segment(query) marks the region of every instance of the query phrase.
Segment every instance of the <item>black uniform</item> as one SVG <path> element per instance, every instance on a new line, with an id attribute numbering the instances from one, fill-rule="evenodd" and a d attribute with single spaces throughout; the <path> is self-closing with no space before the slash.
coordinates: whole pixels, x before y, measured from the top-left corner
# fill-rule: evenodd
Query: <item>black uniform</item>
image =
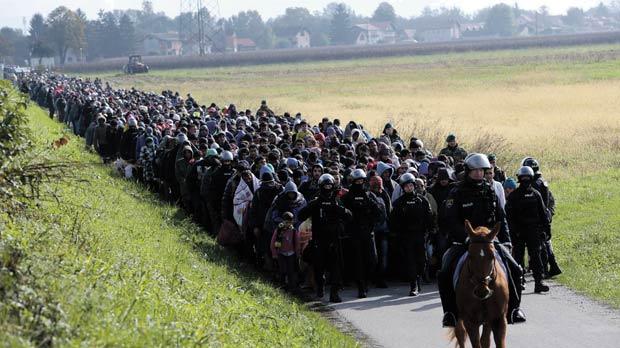
<path id="1" fill-rule="evenodd" d="M 308 205 L 301 209 L 298 215 L 298 221 L 304 221 L 309 218 L 312 218 L 313 229 L 312 234 L 312 239 L 309 246 L 310 250 L 318 296 L 322 296 L 324 283 L 324 274 L 329 270 L 332 295 L 337 294 L 342 281 L 342 251 L 340 245 L 340 238 L 344 231 L 344 224 L 351 220 L 352 216 L 351 212 L 340 204 L 333 193 L 329 194 L 321 193 L 317 198 L 311 201 Z"/>
<path id="2" fill-rule="evenodd" d="M 562 273 L 557 263 L 553 250 L 551 242 L 551 223 L 548 228 L 545 232 L 545 236 L 542 247 L 541 254 L 542 267 L 545 274 L 550 273 L 557 274 Z M 541 173 L 536 173 L 532 187 L 540 193 L 547 210 L 550 223 L 555 212 L 555 200 L 548 186 L 547 182 L 543 179 Z"/>
<path id="3" fill-rule="evenodd" d="M 415 192 L 405 193 L 395 201 L 390 217 L 390 222 L 391 230 L 397 234 L 402 244 L 406 260 L 407 275 L 413 291 L 418 285 L 418 276 L 422 274 L 425 266 L 425 250 L 424 246 L 426 236 L 433 226 L 433 219 L 430 205 L 427 199 L 423 196 Z"/>
<path id="4" fill-rule="evenodd" d="M 348 234 L 351 238 L 353 255 L 354 274 L 360 294 L 367 291 L 367 283 L 373 273 L 377 263 L 377 254 L 373 230 L 376 222 L 379 216 L 379 208 L 376 197 L 371 193 L 365 190 L 363 185 L 353 184 L 347 193 L 342 197 L 342 201 L 345 207 L 351 211 L 353 218 L 350 223 L 346 225 Z"/>
<path id="5" fill-rule="evenodd" d="M 206 195 L 207 210 L 209 211 L 211 224 L 212 223 L 211 234 L 217 235 L 222 222 L 221 210 L 224 191 L 229 180 L 234 175 L 234 170 L 230 164 L 226 165 L 221 165 L 215 170 L 211 176 L 207 190 Z"/>
<path id="6" fill-rule="evenodd" d="M 496 244 L 496 249 L 504 261 L 508 272 L 507 277 L 509 281 L 509 315 L 519 307 L 521 287 L 516 286 L 514 279 L 521 279 L 522 269 L 514 260 L 503 244 L 511 247 L 511 241 L 504 211 L 498 203 L 497 197 L 491 185 L 487 181 L 475 182 L 466 177 L 464 181 L 458 183 L 448 196 L 443 212 L 449 240 L 454 244 L 443 255 L 442 268 L 438 275 L 438 285 L 444 311 L 452 313 L 458 318 L 455 292 L 452 281 L 455 263 L 467 250 L 465 243 L 467 236 L 465 229 L 464 222 L 467 218 L 473 227 L 485 226 L 490 229 L 498 222 L 502 225 L 497 237 L 500 244 Z"/>
<path id="7" fill-rule="evenodd" d="M 544 240 L 545 230 L 548 230 L 549 221 L 546 208 L 540 193 L 533 188 L 528 184 L 521 184 L 516 190 L 509 195 L 507 201 L 505 209 L 513 240 L 514 248 L 514 254 L 517 261 L 523 267 L 523 259 L 526 245 L 528 252 L 530 265 L 535 281 L 539 282 L 542 280 L 543 274 L 541 258 L 541 247 Z"/>

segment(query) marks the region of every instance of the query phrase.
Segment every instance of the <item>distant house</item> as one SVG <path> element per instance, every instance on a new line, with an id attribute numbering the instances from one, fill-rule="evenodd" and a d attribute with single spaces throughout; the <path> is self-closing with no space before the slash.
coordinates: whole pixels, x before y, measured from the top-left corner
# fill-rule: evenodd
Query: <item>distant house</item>
<path id="1" fill-rule="evenodd" d="M 416 29 L 404 29 L 399 32 L 398 37 L 398 41 L 403 42 L 417 42 L 416 38 L 415 37 L 416 33 Z"/>
<path id="2" fill-rule="evenodd" d="M 397 39 L 397 35 L 396 30 L 393 24 L 389 22 L 374 22 L 376 23 L 357 24 L 352 27 L 353 39 L 353 43 L 356 45 L 364 45 L 385 44 L 396 43 Z"/>
<path id="3" fill-rule="evenodd" d="M 169 32 L 167 33 L 155 33 L 146 35 L 143 41 L 143 53 L 146 55 L 168 55 L 179 56 L 183 54 L 183 41 L 177 32 Z"/>
<path id="4" fill-rule="evenodd" d="M 431 20 L 422 20 L 414 21 L 413 25 L 416 32 L 416 36 L 420 41 L 427 42 L 442 42 L 456 40 L 460 39 L 462 36 L 461 26 L 459 22 L 453 20 L 433 19 Z"/>
<path id="5" fill-rule="evenodd" d="M 226 51 L 234 52 L 247 51 L 251 51 L 256 50 L 257 46 L 254 41 L 248 38 L 241 38 L 237 37 L 236 33 L 232 33 L 234 34 L 230 36 L 227 36 L 226 41 Z"/>
<path id="6" fill-rule="evenodd" d="M 311 36 L 309 31 L 305 29 L 301 28 L 291 39 L 291 40 L 293 47 L 300 48 L 307 48 L 311 47 Z"/>

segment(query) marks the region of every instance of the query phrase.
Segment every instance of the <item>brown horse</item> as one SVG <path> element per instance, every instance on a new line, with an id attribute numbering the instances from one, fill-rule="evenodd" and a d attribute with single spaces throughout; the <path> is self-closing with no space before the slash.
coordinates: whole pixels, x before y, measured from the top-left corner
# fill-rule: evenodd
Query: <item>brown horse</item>
<path id="1" fill-rule="evenodd" d="M 485 227 L 479 227 L 474 230 L 468 220 L 465 220 L 465 227 L 470 239 L 467 257 L 464 261 L 456 289 L 456 299 L 459 312 L 459 319 L 453 333 L 457 341 L 457 347 L 465 348 L 465 341 L 468 335 L 473 348 L 485 348 L 490 347 L 490 337 L 492 332 L 496 347 L 505 347 L 505 343 L 507 328 L 507 316 L 509 292 L 506 275 L 501 265 L 496 259 L 493 241 L 500 229 L 500 224 L 495 225 L 492 231 Z M 479 327 L 483 326 L 482 336 L 480 336 Z"/>

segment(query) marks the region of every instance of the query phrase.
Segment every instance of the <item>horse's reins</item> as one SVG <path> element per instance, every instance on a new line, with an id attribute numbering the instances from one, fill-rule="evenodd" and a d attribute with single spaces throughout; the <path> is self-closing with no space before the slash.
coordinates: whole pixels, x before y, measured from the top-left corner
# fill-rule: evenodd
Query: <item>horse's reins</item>
<path id="1" fill-rule="evenodd" d="M 470 277 L 470 282 L 476 286 L 474 290 L 482 285 L 489 287 L 490 284 L 495 281 L 497 276 L 496 269 L 496 262 L 495 258 L 493 258 L 491 270 L 487 276 L 474 280 L 475 277 Z M 491 244 L 494 242 L 482 241 L 470 241 L 470 244 Z M 485 300 L 491 297 L 494 293 L 493 289 L 489 289 L 489 294 L 480 300 Z M 468 258 L 467 267 L 470 274 L 474 273 L 471 271 L 470 262 Z"/>

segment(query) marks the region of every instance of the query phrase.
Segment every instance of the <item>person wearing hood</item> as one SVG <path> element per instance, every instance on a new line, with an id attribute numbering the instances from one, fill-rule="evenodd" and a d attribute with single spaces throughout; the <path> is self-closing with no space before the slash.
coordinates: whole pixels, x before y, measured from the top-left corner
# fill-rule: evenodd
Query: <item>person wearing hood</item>
<path id="1" fill-rule="evenodd" d="M 404 250 L 407 274 L 410 285 L 410 289 L 409 296 L 417 296 L 421 290 L 420 283 L 420 276 L 422 275 L 425 265 L 425 239 L 429 232 L 433 227 L 433 222 L 431 208 L 429 203 L 425 197 L 416 192 L 415 187 L 416 178 L 412 173 L 407 173 L 400 177 L 400 184 L 402 187 L 404 194 L 395 201 L 393 207 L 390 217 L 391 230 L 396 233 Z"/>
<path id="2" fill-rule="evenodd" d="M 187 182 L 187 177 L 194 162 L 193 154 L 193 150 L 189 145 L 185 145 L 182 150 L 182 157 L 177 160 L 175 164 L 175 176 L 179 186 L 181 198 L 181 202 L 183 207 L 188 213 L 192 214 L 191 194 Z"/>
<path id="3" fill-rule="evenodd" d="M 259 267 L 263 264 L 268 248 L 268 241 L 270 240 L 272 231 L 264 230 L 264 226 L 267 215 L 276 197 L 282 192 L 283 188 L 281 184 L 275 181 L 273 173 L 269 167 L 263 166 L 260 171 L 260 185 L 255 192 L 248 214 L 248 228 L 246 240 L 251 247 L 254 255 L 254 260 Z"/>
<path id="4" fill-rule="evenodd" d="M 393 194 L 398 185 L 392 178 L 394 171 L 394 167 L 387 163 L 383 162 L 379 162 L 377 165 L 377 174 L 382 178 L 384 189 L 391 198 Z"/>
<path id="5" fill-rule="evenodd" d="M 138 163 L 142 168 L 142 174 L 144 182 L 150 190 L 154 190 L 156 186 L 156 180 L 154 168 L 156 155 L 157 146 L 154 142 L 153 137 L 147 137 L 144 145 L 141 149 L 138 158 Z"/>
<path id="6" fill-rule="evenodd" d="M 382 133 L 390 139 L 390 143 L 394 143 L 397 142 L 402 144 L 403 142 L 399 135 L 398 134 L 397 130 L 393 127 L 391 123 L 387 123 L 384 127 L 384 128 Z"/>
<path id="7" fill-rule="evenodd" d="M 213 168 L 213 173 L 209 176 L 210 180 L 204 193 L 203 197 L 206 196 L 207 204 L 207 210 L 209 211 L 211 223 L 211 228 L 210 233 L 215 236 L 219 231 L 222 221 L 222 202 L 224 191 L 229 180 L 233 177 L 234 171 L 232 164 L 233 158 L 233 154 L 229 151 L 224 151 L 221 153 L 219 165 Z"/>
<path id="8" fill-rule="evenodd" d="M 129 118 L 127 130 L 122 135 L 119 149 L 121 158 L 126 161 L 133 164 L 136 160 L 136 144 L 138 136 L 139 131 L 137 127 L 137 121 L 133 118 Z"/>
<path id="9" fill-rule="evenodd" d="M 108 155 L 108 151 L 107 130 L 108 126 L 106 122 L 106 118 L 101 114 L 97 119 L 97 124 L 95 130 L 94 128 L 93 144 L 94 148 L 104 160 Z"/>
<path id="10" fill-rule="evenodd" d="M 351 174 L 351 178 L 352 182 L 349 188 L 349 192 L 342 197 L 343 206 L 351 211 L 353 216 L 352 220 L 346 226 L 348 233 L 352 238 L 352 244 L 354 271 L 354 276 L 356 280 L 358 288 L 358 298 L 363 298 L 367 297 L 368 287 L 368 282 L 374 274 L 375 268 L 377 261 L 377 255 L 374 236 L 374 228 L 379 216 L 380 209 L 377 203 L 377 198 L 365 188 L 366 178 L 366 174 L 364 170 L 360 169 L 355 169 Z"/>
<path id="11" fill-rule="evenodd" d="M 148 127 L 144 130 L 146 131 L 138 137 L 136 143 L 136 155 L 138 159 L 141 152 L 141 148 L 145 145 L 146 141 L 146 139 L 150 137 L 153 141 L 156 147 L 159 143 L 158 139 L 155 135 L 152 127 Z"/>

